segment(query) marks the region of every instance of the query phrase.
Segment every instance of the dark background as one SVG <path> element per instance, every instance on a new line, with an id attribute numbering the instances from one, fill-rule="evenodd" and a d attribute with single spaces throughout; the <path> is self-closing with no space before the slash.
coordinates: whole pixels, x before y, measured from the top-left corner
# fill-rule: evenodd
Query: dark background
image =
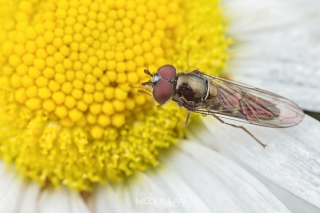
<path id="1" fill-rule="evenodd" d="M 317 113 L 309 111 L 303 111 L 310 116 L 311 116 L 316 119 L 320 121 L 320 113 Z"/>

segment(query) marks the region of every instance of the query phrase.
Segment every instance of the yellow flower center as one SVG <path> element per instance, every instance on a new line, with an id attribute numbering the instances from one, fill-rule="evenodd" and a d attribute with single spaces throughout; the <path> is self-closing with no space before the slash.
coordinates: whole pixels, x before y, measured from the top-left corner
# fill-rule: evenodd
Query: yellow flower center
<path id="1" fill-rule="evenodd" d="M 43 184 L 49 182 L 56 186 L 63 184 L 78 190 L 90 190 L 93 183 L 101 183 L 107 180 L 118 181 L 138 170 L 142 171 L 158 164 L 157 157 L 161 149 L 166 148 L 184 136 L 185 111 L 171 103 L 158 109 L 153 106 L 150 97 L 133 89 L 128 85 L 137 85 L 149 79 L 143 71 L 146 67 L 154 72 L 163 64 L 172 64 L 182 71 L 187 71 L 189 64 L 207 72 L 217 74 L 224 66 L 227 59 L 226 50 L 231 41 L 224 36 L 225 28 L 217 0 L 203 0 L 192 2 L 186 2 L 182 0 L 138 0 L 134 1 L 72 0 L 19 1 L 1 0 L 0 53 L 0 156 L 9 163 L 14 161 L 19 173 Z"/>

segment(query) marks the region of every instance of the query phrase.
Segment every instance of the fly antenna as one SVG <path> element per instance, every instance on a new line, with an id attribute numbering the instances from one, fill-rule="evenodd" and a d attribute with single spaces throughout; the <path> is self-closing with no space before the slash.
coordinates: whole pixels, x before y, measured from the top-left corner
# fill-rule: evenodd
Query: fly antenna
<path id="1" fill-rule="evenodd" d="M 145 69 L 144 72 L 148 75 L 152 77 L 153 77 L 153 76 L 148 69 Z"/>

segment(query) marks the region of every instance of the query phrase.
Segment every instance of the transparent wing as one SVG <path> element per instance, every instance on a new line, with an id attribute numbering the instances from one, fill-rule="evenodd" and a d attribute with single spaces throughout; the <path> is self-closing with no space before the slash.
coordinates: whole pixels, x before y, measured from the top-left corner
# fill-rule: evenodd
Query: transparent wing
<path id="1" fill-rule="evenodd" d="M 210 87 L 210 95 L 208 99 L 197 106 L 194 111 L 206 115 L 214 115 L 219 117 L 245 121 L 252 124 L 270 127 L 288 127 L 296 125 L 301 122 L 304 117 L 304 112 L 296 104 L 285 98 L 276 94 L 257 88 L 252 87 L 229 80 L 206 74 L 198 71 L 193 71 L 200 75 L 201 75 L 207 79 Z"/>

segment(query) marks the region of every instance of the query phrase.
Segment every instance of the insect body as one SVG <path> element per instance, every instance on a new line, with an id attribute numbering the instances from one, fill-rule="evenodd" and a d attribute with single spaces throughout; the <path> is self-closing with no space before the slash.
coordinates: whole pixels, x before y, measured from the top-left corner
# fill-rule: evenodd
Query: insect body
<path id="1" fill-rule="evenodd" d="M 281 96 L 261 89 L 255 88 L 232 81 L 204 73 L 197 70 L 186 73 L 176 73 L 176 69 L 171 65 L 164 65 L 153 75 L 147 70 L 144 72 L 152 77 L 148 82 L 143 82 L 142 85 L 149 85 L 149 88 L 152 92 L 153 99 L 161 105 L 171 100 L 175 101 L 178 105 L 187 109 L 189 113 L 186 124 L 188 123 L 190 112 L 200 113 L 203 115 L 211 115 L 218 119 L 220 122 L 243 129 L 253 137 L 261 144 L 265 146 L 246 129 L 242 126 L 238 126 L 224 122 L 222 118 L 232 119 L 247 122 L 251 124 L 269 127 L 288 127 L 293 126 L 301 122 L 304 117 L 304 112 L 295 104 L 289 100 Z"/>
<path id="2" fill-rule="evenodd" d="M 207 79 L 195 73 L 184 73 L 186 74 L 181 74 L 177 76 L 177 80 L 176 82 L 175 89 L 176 89 L 172 97 L 172 99 L 178 103 L 180 105 L 191 111 L 194 111 L 197 105 L 203 103 L 209 98 L 210 90 L 210 85 L 207 80 Z"/>

